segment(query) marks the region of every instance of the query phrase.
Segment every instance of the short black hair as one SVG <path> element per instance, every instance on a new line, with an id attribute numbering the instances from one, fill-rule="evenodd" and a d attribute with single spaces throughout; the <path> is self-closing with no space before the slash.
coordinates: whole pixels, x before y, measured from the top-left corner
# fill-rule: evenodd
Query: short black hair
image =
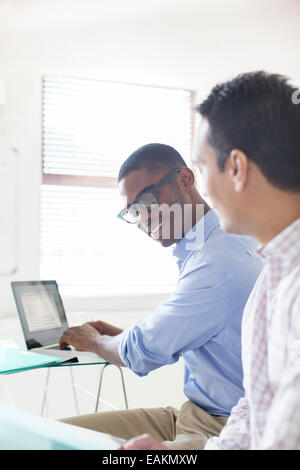
<path id="1" fill-rule="evenodd" d="M 187 166 L 184 160 L 177 150 L 168 145 L 157 143 L 149 143 L 139 148 L 130 155 L 121 166 L 118 176 L 118 182 L 119 182 L 130 173 L 144 168 L 150 171 L 155 171 L 163 169 L 171 171 L 176 168 L 181 168 Z"/>
<path id="2" fill-rule="evenodd" d="M 293 103 L 292 96 L 296 89 L 289 83 L 289 79 L 282 75 L 268 73 L 264 71 L 257 71 L 248 73 L 240 74 L 232 80 L 216 85 L 205 100 L 195 108 L 202 116 L 208 120 L 209 126 L 208 142 L 216 152 L 217 163 L 220 171 L 224 170 L 225 164 L 231 150 L 238 149 L 244 152 L 248 158 L 255 162 L 269 182 L 281 189 L 298 192 L 300 188 L 300 105 Z"/>

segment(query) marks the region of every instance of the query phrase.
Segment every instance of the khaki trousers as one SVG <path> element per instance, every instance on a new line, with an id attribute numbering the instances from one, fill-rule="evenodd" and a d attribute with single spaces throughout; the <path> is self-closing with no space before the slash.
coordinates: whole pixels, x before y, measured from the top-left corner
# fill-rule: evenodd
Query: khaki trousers
<path id="1" fill-rule="evenodd" d="M 179 410 L 172 407 L 126 410 L 107 412 L 102 412 L 74 417 L 61 420 L 63 422 L 109 434 L 113 436 L 128 440 L 141 434 L 148 433 L 163 443 L 170 449 L 184 450 L 203 449 L 208 438 L 219 435 L 227 420 L 227 417 L 210 415 L 198 406 L 187 400 Z"/>

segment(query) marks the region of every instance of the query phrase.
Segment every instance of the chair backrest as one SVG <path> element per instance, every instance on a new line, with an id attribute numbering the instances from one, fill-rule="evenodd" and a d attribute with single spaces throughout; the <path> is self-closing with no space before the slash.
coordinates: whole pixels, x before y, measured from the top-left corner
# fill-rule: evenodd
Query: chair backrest
<path id="1" fill-rule="evenodd" d="M 39 417 L 17 409 L 15 407 L 4 404 L 0 404 L 0 450 L 113 450 L 120 447 L 120 442 L 110 437 L 109 435 L 63 423 L 46 418 Z"/>

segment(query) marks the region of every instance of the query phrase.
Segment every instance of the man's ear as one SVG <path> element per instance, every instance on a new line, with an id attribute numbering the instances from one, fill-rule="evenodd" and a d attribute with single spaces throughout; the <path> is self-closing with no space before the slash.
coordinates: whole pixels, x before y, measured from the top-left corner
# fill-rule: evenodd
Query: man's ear
<path id="1" fill-rule="evenodd" d="M 234 188 L 235 192 L 242 192 L 247 184 L 248 173 L 249 167 L 249 160 L 245 153 L 237 149 L 233 149 L 230 153 L 229 157 L 227 161 L 226 167 L 229 177 L 232 181 Z"/>
<path id="2" fill-rule="evenodd" d="M 180 172 L 177 176 L 177 184 L 186 192 L 190 192 L 192 189 L 194 185 L 195 181 L 195 176 L 193 172 L 190 168 L 186 167 L 182 167 Z"/>

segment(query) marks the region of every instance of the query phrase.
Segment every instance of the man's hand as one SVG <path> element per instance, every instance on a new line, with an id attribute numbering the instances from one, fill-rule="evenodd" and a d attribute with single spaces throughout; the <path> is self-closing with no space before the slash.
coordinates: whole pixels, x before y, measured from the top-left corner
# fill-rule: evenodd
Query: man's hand
<path id="1" fill-rule="evenodd" d="M 121 333 L 122 333 L 123 330 L 115 326 L 105 322 L 101 321 L 96 321 L 92 322 L 88 322 L 88 324 L 92 326 L 102 335 L 115 336 Z"/>
<path id="2" fill-rule="evenodd" d="M 142 435 L 134 438 L 126 442 L 119 450 L 170 450 L 165 446 L 159 441 L 150 435 L 148 434 L 142 434 Z"/>
<path id="3" fill-rule="evenodd" d="M 97 353 L 98 347 L 98 343 L 102 335 L 90 324 L 87 323 L 81 326 L 72 327 L 65 331 L 63 335 L 60 340 L 60 346 L 63 350 L 69 345 L 71 345 L 77 349 L 77 350 L 94 352 Z"/>

